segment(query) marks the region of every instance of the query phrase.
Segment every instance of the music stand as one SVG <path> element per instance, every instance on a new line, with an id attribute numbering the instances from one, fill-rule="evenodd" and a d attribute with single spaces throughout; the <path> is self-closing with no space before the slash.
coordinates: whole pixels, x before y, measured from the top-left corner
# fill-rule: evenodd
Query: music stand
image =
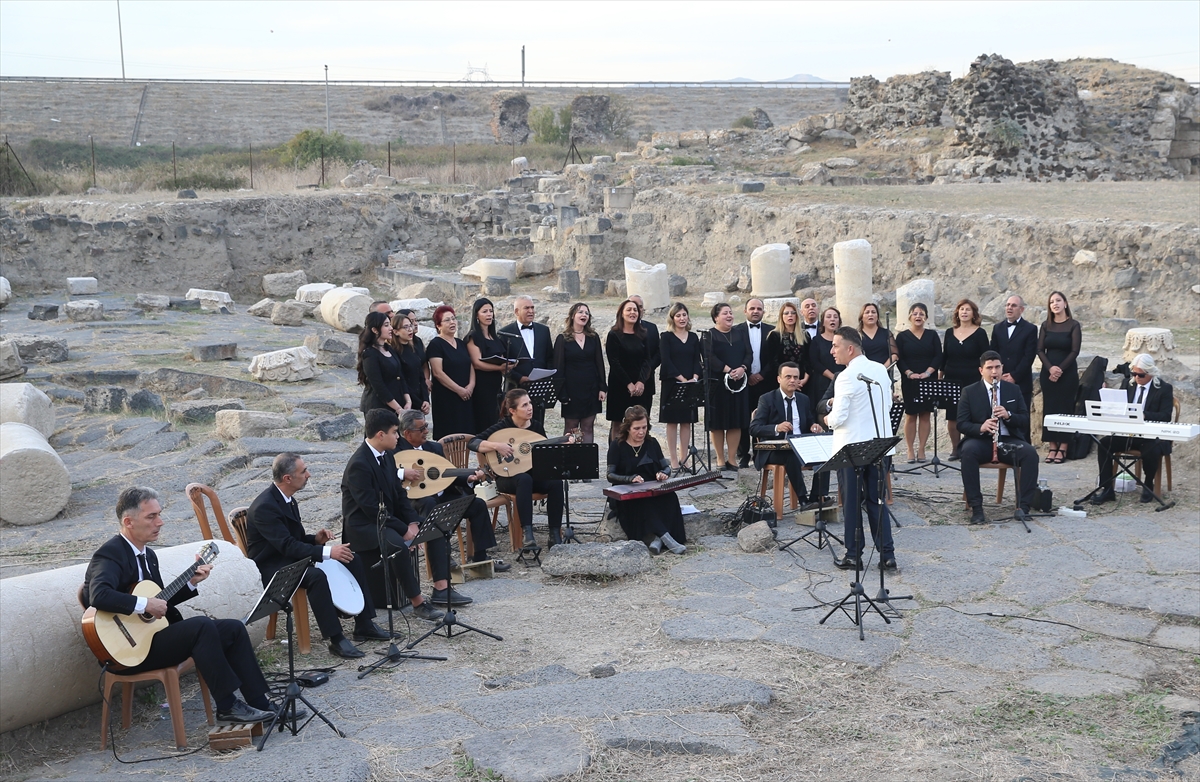
<path id="1" fill-rule="evenodd" d="M 701 395 L 701 385 L 706 381 L 699 380 L 692 382 L 682 383 L 676 382 L 670 395 L 663 395 L 660 404 L 660 413 L 663 408 L 681 408 L 696 410 L 702 402 Z M 685 469 L 694 475 L 701 471 L 701 466 L 706 472 L 711 471 L 711 459 L 706 448 L 703 457 L 695 445 L 696 429 L 701 425 L 697 414 L 697 421 L 690 423 L 690 441 L 687 454 L 680 462 L 679 469 Z M 686 466 L 690 460 L 691 466 Z"/>
<path id="2" fill-rule="evenodd" d="M 855 480 L 859 482 L 860 507 L 853 510 L 857 517 L 858 533 L 860 537 L 864 534 L 862 527 L 862 504 L 868 500 L 864 479 L 864 471 L 867 466 L 876 465 L 882 481 L 882 461 L 901 438 L 893 436 L 847 444 L 835 454 L 822 466 L 821 470 L 850 469 L 855 470 Z M 879 595 L 875 598 L 868 597 L 862 584 L 862 564 L 860 556 L 856 561 L 855 576 L 849 591 L 818 623 L 822 624 L 837 611 L 841 610 L 860 629 L 860 640 L 865 640 L 863 621 L 865 611 L 863 602 L 882 617 L 889 625 L 892 621 L 879 607 L 879 603 L 902 598 L 889 596 L 883 585 L 884 572 L 881 568 L 881 586 Z M 890 520 L 883 494 L 879 494 L 880 511 L 878 525 L 889 524 Z M 850 614 L 845 605 L 853 599 L 855 606 L 854 615 Z M 878 540 L 873 543 L 878 547 Z"/>
<path id="3" fill-rule="evenodd" d="M 556 405 L 559 401 L 554 383 L 554 375 L 534 381 L 529 381 L 526 390 L 534 406 L 536 416 L 539 406 L 542 412 L 542 416 L 539 420 L 544 420 L 544 411 Z"/>
<path id="4" fill-rule="evenodd" d="M 830 532 L 823 516 L 823 512 L 826 496 L 822 495 L 819 501 L 813 529 L 779 547 L 781 551 L 786 550 L 794 544 L 802 540 L 820 550 L 828 546 L 828 539 L 832 539 L 844 546 L 844 541 L 834 533 Z M 797 435 L 787 439 L 792 449 L 802 465 L 808 464 L 821 465 L 813 467 L 814 481 L 817 474 L 830 472 L 829 461 L 822 463 L 811 460 L 806 461 L 800 447 L 808 444 L 807 435 Z M 816 544 L 808 539 L 813 534 L 818 535 Z"/>
<path id="5" fill-rule="evenodd" d="M 433 507 L 421 525 L 421 530 L 414 540 L 414 545 L 432 540 L 439 536 L 444 537 L 447 573 L 451 563 L 450 544 L 451 536 L 458 527 L 468 508 L 475 498 L 473 494 L 456 498 Z M 446 639 L 469 632 L 476 632 L 499 641 L 502 637 L 467 624 L 458 621 L 452 608 L 450 584 L 446 589 L 446 600 L 443 616 L 434 627 L 415 640 L 407 644 L 405 648 L 409 651 L 444 627 Z M 459 632 L 454 632 L 454 626 L 464 628 Z"/>
<path id="6" fill-rule="evenodd" d="M 303 696 L 295 676 L 292 597 L 299 586 L 311 564 L 311 559 L 304 559 L 282 568 L 275 573 L 252 610 L 242 622 L 247 625 L 282 610 L 286 616 L 286 626 L 288 637 L 288 682 L 285 692 L 285 697 L 277 709 L 269 725 L 264 731 L 256 750 L 262 751 L 277 723 L 281 733 L 287 726 L 294 737 L 317 716 L 342 739 L 346 735 L 338 728 L 310 701 Z M 296 700 L 304 703 L 310 711 L 310 716 L 301 724 L 297 725 L 297 713 Z"/>
<path id="7" fill-rule="evenodd" d="M 962 471 L 958 467 L 940 462 L 938 447 L 938 413 L 941 402 L 949 402 L 957 406 L 962 389 L 956 382 L 928 378 L 918 381 L 918 392 L 915 402 L 934 402 L 932 426 L 934 456 L 929 463 L 918 465 L 908 469 L 895 471 L 910 474 L 916 473 L 931 468 L 935 477 L 940 477 L 940 470 L 949 470 Z"/>
<path id="8" fill-rule="evenodd" d="M 599 478 L 599 446 L 595 443 L 554 443 L 552 444 L 535 444 L 532 450 L 532 464 L 530 475 L 533 480 L 563 480 L 565 527 L 561 533 L 565 544 L 573 540 L 578 542 L 570 523 L 569 480 L 591 480 Z"/>

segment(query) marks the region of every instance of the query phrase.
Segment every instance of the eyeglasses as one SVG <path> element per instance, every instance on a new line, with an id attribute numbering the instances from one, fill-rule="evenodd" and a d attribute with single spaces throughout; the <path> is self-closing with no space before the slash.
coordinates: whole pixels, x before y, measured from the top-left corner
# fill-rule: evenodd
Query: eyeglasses
<path id="1" fill-rule="evenodd" d="M 1148 373 L 1142 372 L 1131 372 L 1131 375 L 1135 378 L 1143 378 L 1148 376 Z"/>

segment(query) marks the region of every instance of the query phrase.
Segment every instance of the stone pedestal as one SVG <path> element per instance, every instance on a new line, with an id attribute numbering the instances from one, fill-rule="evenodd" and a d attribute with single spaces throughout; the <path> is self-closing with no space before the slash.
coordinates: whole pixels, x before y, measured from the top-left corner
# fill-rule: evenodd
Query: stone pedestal
<path id="1" fill-rule="evenodd" d="M 99 701 L 97 661 L 79 635 L 83 610 L 76 597 L 88 564 L 86 563 L 0 580 L 0 616 L 4 616 L 5 632 L 0 633 L 0 731 L 8 731 L 76 710 Z M 263 588 L 255 562 L 244 557 L 236 545 L 218 541 L 219 559 L 196 597 L 178 606 L 184 616 L 240 617 L 249 614 Z M 168 548 L 156 548 L 161 572 L 169 581 L 193 563 L 199 542 Z M 260 621 L 247 626 L 253 644 L 261 643 L 268 622 Z M 36 633 L 37 653 L 31 653 Z"/>
<path id="2" fill-rule="evenodd" d="M 640 295 L 643 299 L 645 310 L 649 312 L 668 307 L 670 303 L 669 278 L 670 274 L 665 264 L 650 265 L 627 256 L 624 261 L 626 288 L 626 296 Z"/>
<path id="3" fill-rule="evenodd" d="M 98 293 L 98 280 L 93 277 L 67 277 L 67 286 L 69 295 L 90 295 Z"/>
<path id="4" fill-rule="evenodd" d="M 295 291 L 295 299 L 299 301 L 319 304 L 324 296 L 327 292 L 337 287 L 328 283 L 309 283 L 298 287 Z"/>
<path id="5" fill-rule="evenodd" d="M 371 297 L 347 288 L 336 288 L 327 292 L 321 299 L 320 312 L 322 320 L 333 328 L 346 332 L 361 330 L 372 301 Z"/>
<path id="6" fill-rule="evenodd" d="M 56 418 L 51 400 L 44 392 L 29 383 L 0 383 L 0 423 L 21 423 L 32 427 L 40 432 L 44 438 L 48 438 L 55 432 Z"/>
<path id="7" fill-rule="evenodd" d="M 786 297 L 792 293 L 791 285 L 792 277 L 790 269 L 791 253 L 787 243 L 774 243 L 758 247 L 752 252 L 750 260 L 750 274 L 753 296 L 761 298 L 770 297 Z"/>
<path id="8" fill-rule="evenodd" d="M 8 422 L 0 424 L 0 520 L 15 525 L 39 524 L 55 518 L 67 504 L 71 491 L 71 483 L 67 469 L 59 456 L 39 430 L 23 423 Z M 12 616 L 5 615 L 5 623 L 11 622 Z"/>
<path id="9" fill-rule="evenodd" d="M 849 241 L 836 243 L 833 250 L 836 305 L 841 314 L 845 324 L 856 324 L 861 308 L 872 299 L 872 249 L 870 243 L 862 238 Z"/>
<path id="10" fill-rule="evenodd" d="M 86 299 L 67 302 L 65 308 L 67 318 L 73 322 L 91 322 L 104 320 L 104 311 L 103 304 L 98 300 Z"/>
<path id="11" fill-rule="evenodd" d="M 233 312 L 233 300 L 227 292 L 202 289 L 189 289 L 185 295 L 186 299 L 195 299 L 200 301 L 202 310 L 215 312 L 225 308 L 228 312 Z"/>
<path id="12" fill-rule="evenodd" d="M 1129 362 L 1137 355 L 1143 353 L 1150 355 L 1154 360 L 1156 364 L 1161 366 L 1164 361 L 1174 356 L 1175 345 L 1172 332 L 1167 328 L 1139 327 L 1130 329 L 1126 333 L 1123 348 L 1123 361 Z"/>
<path id="13" fill-rule="evenodd" d="M 320 374 L 322 370 L 317 367 L 316 354 L 303 345 L 254 356 L 250 363 L 249 370 L 252 376 L 259 381 L 294 382 L 310 379 Z"/>
<path id="14" fill-rule="evenodd" d="M 923 303 L 929 312 L 929 321 L 931 326 L 934 315 L 934 305 L 935 288 L 933 280 L 925 279 L 919 279 L 906 284 L 896 290 L 896 314 L 897 312 L 896 327 L 893 332 L 907 328 L 909 308 L 916 303 Z M 843 312 L 843 319 L 848 320 L 849 316 Z"/>

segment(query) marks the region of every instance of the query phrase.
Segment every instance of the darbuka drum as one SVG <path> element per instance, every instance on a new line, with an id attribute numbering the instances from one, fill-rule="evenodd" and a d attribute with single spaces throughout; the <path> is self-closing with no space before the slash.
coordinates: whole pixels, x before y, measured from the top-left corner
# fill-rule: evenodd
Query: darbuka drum
<path id="1" fill-rule="evenodd" d="M 354 577 L 342 563 L 336 560 L 328 559 L 315 565 L 325 573 L 330 589 L 334 606 L 343 615 L 349 617 L 356 616 L 363 611 L 365 605 L 364 596 L 359 585 Z"/>

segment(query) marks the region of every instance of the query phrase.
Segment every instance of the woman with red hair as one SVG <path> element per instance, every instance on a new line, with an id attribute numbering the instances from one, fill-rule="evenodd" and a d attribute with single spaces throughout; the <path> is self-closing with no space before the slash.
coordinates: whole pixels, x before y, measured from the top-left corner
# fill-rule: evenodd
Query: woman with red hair
<path id="1" fill-rule="evenodd" d="M 457 339 L 457 322 L 454 309 L 444 304 L 435 310 L 433 319 L 437 334 L 427 347 L 427 356 L 433 380 L 431 392 L 431 412 L 433 419 L 433 438 L 438 439 L 448 434 L 459 433 L 475 434 L 476 430 L 471 399 L 475 386 L 475 373 L 465 341 Z"/>

